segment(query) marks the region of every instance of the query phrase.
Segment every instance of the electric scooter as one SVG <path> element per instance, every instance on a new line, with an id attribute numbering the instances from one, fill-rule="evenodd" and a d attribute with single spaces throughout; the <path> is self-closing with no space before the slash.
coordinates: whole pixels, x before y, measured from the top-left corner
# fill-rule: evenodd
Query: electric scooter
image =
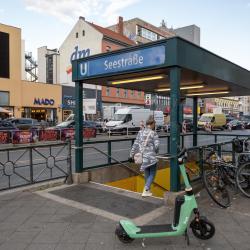
<path id="1" fill-rule="evenodd" d="M 213 237 L 215 233 L 215 228 L 212 222 L 211 222 L 205 217 L 200 215 L 197 205 L 195 197 L 186 172 L 184 163 L 187 157 L 186 149 L 184 148 L 178 155 L 178 162 L 180 170 L 185 186 L 185 195 L 181 195 L 177 196 L 175 200 L 174 217 L 172 224 L 154 225 L 149 225 L 139 226 L 135 225 L 132 221 L 126 220 L 121 220 L 117 227 L 115 232 L 119 240 L 124 243 L 131 243 L 134 239 L 143 238 L 143 242 L 145 238 L 152 238 L 174 236 L 184 236 L 189 246 L 189 239 L 187 231 L 188 225 L 193 211 L 195 218 L 191 221 L 190 226 L 194 235 L 198 238 L 203 240 L 207 240 Z M 168 160 L 175 157 L 157 157 L 164 160 Z M 144 242 L 141 243 L 144 245 Z"/>

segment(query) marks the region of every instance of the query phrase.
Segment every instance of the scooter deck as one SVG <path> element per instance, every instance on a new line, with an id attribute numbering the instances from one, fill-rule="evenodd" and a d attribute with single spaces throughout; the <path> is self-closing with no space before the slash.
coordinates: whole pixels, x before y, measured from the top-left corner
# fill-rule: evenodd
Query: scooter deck
<path id="1" fill-rule="evenodd" d="M 139 232 L 135 234 L 153 233 L 169 232 L 173 232 L 177 231 L 173 229 L 171 224 L 165 224 L 161 225 L 152 225 L 140 226 L 138 227 L 142 230 Z"/>

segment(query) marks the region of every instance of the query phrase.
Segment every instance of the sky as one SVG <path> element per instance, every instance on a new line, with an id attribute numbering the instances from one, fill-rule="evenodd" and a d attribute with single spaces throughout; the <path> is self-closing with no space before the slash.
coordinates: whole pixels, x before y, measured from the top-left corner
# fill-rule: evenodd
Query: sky
<path id="1" fill-rule="evenodd" d="M 51 49 L 55 48 L 59 48 L 80 16 L 84 16 L 87 20 L 105 27 L 117 23 L 118 16 L 122 16 L 126 20 L 138 17 L 158 27 L 164 18 L 168 28 L 177 28 L 193 24 L 197 25 L 201 30 L 201 46 L 241 66 L 250 70 L 250 0 L 180 0 L 176 1 L 162 0 L 10 0 L 12 1 L 0 0 L 0 23 L 14 26 L 22 29 L 22 37 L 25 41 L 25 51 L 32 51 L 36 58 L 37 47 L 46 46 Z"/>

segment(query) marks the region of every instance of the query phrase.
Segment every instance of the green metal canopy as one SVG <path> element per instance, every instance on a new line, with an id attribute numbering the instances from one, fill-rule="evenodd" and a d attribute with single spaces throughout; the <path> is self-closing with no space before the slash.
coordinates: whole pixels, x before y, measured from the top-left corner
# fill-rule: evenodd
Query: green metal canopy
<path id="1" fill-rule="evenodd" d="M 181 97 L 193 97 L 194 103 L 193 107 L 194 123 L 193 145 L 197 145 L 197 97 L 239 96 L 250 95 L 250 72 L 243 68 L 208 51 L 179 37 L 174 37 L 168 39 L 137 46 L 102 54 L 95 55 L 73 61 L 73 79 L 76 83 L 76 149 L 75 160 L 77 173 L 83 171 L 83 150 L 82 127 L 82 88 L 84 83 L 96 84 L 106 86 L 121 87 L 127 89 L 141 90 L 145 92 L 158 93 L 162 95 L 170 95 L 170 153 L 177 156 L 180 143 L 180 130 L 182 123 L 182 108 Z M 171 191 L 178 191 L 180 187 L 179 171 L 177 159 L 175 158 L 171 160 L 170 182 Z"/>
<path id="2" fill-rule="evenodd" d="M 170 70 L 173 66 L 181 68 L 181 73 L 180 84 L 182 96 L 190 96 L 194 95 L 206 97 L 221 96 L 233 96 L 250 95 L 250 72 L 243 68 L 202 48 L 183 39 L 178 37 L 166 39 L 142 45 L 132 47 L 112 52 L 100 54 L 77 60 L 73 62 L 73 81 L 82 81 L 89 83 L 144 91 L 151 92 L 161 93 L 161 95 L 170 95 Z M 149 80 L 151 76 L 153 80 Z M 82 71 L 86 68 L 86 71 Z"/>

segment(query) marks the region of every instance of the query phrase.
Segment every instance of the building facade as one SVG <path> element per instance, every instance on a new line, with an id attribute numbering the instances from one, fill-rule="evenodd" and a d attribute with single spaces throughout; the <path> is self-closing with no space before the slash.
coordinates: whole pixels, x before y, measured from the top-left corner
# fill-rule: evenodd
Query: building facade
<path id="1" fill-rule="evenodd" d="M 40 120 L 46 120 L 52 122 L 60 121 L 61 113 L 61 86 L 57 85 L 52 86 L 47 84 L 22 80 L 24 76 L 23 70 L 24 64 L 23 60 L 24 50 L 21 39 L 21 29 L 3 24 L 0 24 L 0 102 L 0 113 L 4 113 L 8 116 L 13 116 L 18 118 L 25 117 L 34 118 Z M 9 110 L 9 114 L 5 112 Z"/>
<path id="2" fill-rule="evenodd" d="M 45 46 L 38 49 L 38 80 L 44 82 L 53 84 L 58 83 L 63 86 L 62 108 L 63 110 L 63 119 L 73 111 L 73 105 L 67 106 L 65 102 L 65 95 L 68 102 L 75 103 L 66 96 L 71 96 L 72 100 L 74 91 L 74 84 L 72 81 L 72 61 L 81 58 L 96 54 L 103 53 L 135 45 L 134 42 L 125 36 L 90 22 L 86 21 L 84 17 L 79 17 L 79 19 L 63 42 L 59 49 L 50 50 Z M 90 92 L 94 89 L 96 89 L 96 98 L 98 95 L 100 99 L 96 99 L 96 114 L 95 118 L 102 116 L 102 111 L 98 109 L 103 106 L 132 104 L 131 105 L 144 105 L 144 93 L 133 93 L 129 90 L 126 90 L 114 88 L 107 89 L 89 85 L 84 85 L 85 93 Z M 88 107 L 93 107 L 93 98 L 87 98 L 83 100 L 87 108 L 84 108 L 84 112 L 92 117 L 94 114 Z"/>
<path id="3" fill-rule="evenodd" d="M 164 20 L 162 22 L 160 27 L 155 26 L 139 18 L 134 18 L 123 22 L 123 17 L 119 17 L 117 24 L 107 27 L 116 32 L 124 35 L 138 44 L 142 44 L 158 40 L 175 36 L 179 36 L 197 45 L 200 45 L 200 28 L 195 25 L 191 25 L 179 28 L 178 29 L 168 28 Z"/>
<path id="4" fill-rule="evenodd" d="M 142 44 L 162 39 L 177 36 L 177 35 L 198 45 L 200 45 L 200 28 L 195 25 L 186 26 L 178 29 L 168 29 L 163 19 L 160 27 L 157 27 L 139 18 L 135 18 L 125 21 L 124 22 L 123 17 L 118 17 L 118 23 L 114 25 L 107 27 L 115 32 L 122 34 L 126 36 L 137 44 Z M 160 110 L 167 114 L 170 112 L 169 105 L 170 102 L 169 97 L 157 95 L 153 95 L 149 93 L 146 93 L 147 99 L 145 102 L 147 108 L 154 110 Z M 187 105 L 185 110 L 190 110 L 192 107 Z"/>

